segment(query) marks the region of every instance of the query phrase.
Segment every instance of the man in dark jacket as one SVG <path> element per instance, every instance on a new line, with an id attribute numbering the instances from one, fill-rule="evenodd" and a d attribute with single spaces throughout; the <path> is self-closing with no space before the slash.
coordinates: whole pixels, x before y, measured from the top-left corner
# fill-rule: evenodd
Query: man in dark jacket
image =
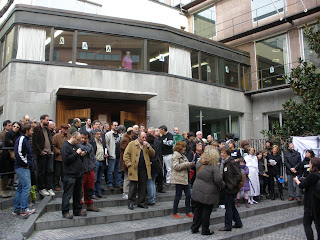
<path id="1" fill-rule="evenodd" d="M 64 190 L 62 198 L 62 214 L 64 218 L 68 219 L 72 219 L 73 217 L 69 212 L 69 202 L 72 196 L 73 198 L 73 214 L 76 216 L 87 216 L 86 212 L 81 211 L 82 209 L 81 201 L 82 193 L 82 187 L 84 170 L 84 166 L 81 160 L 80 156 L 85 156 L 86 152 L 77 147 L 81 139 L 81 136 L 79 132 L 74 132 L 70 140 L 65 141 L 61 149 L 62 162 L 63 166 L 63 188 Z"/>
<path id="2" fill-rule="evenodd" d="M 225 147 L 221 151 L 221 155 L 222 161 L 220 166 L 223 172 L 223 180 L 225 183 L 225 210 L 226 208 L 225 217 L 225 226 L 219 229 L 219 231 L 230 231 L 234 228 L 242 228 L 242 222 L 234 201 L 239 190 L 239 183 L 241 182 L 242 176 L 241 171 L 239 166 L 230 155 L 231 151 L 229 148 Z M 232 226 L 232 219 L 236 223 Z"/>
<path id="3" fill-rule="evenodd" d="M 288 179 L 288 185 L 289 201 L 292 201 L 294 198 L 293 188 L 295 187 L 296 189 L 296 200 L 301 203 L 301 196 L 300 189 L 296 184 L 293 179 L 299 174 L 299 169 L 301 165 L 301 156 L 299 152 L 295 151 L 293 142 L 292 144 L 291 142 L 289 145 L 288 152 L 287 150 L 284 154 L 284 163 L 286 167 L 286 172 Z"/>
<path id="4" fill-rule="evenodd" d="M 83 161 L 84 168 L 83 187 L 84 200 L 87 206 L 87 211 L 92 211 L 97 212 L 101 210 L 93 205 L 93 201 L 92 199 L 94 190 L 95 178 L 96 161 L 95 154 L 93 147 L 89 142 L 89 134 L 85 129 L 81 134 L 81 141 L 78 145 L 77 147 L 81 149 L 84 153 L 85 152 L 84 156 L 80 156 L 82 163 Z"/>
<path id="5" fill-rule="evenodd" d="M 33 129 L 28 125 L 24 125 L 21 131 L 22 135 L 16 140 L 14 148 L 15 158 L 14 168 L 19 180 L 19 182 L 15 197 L 14 204 L 14 208 L 13 215 L 17 215 L 21 214 L 22 218 L 26 218 L 37 210 L 34 209 L 29 209 L 28 201 L 31 189 L 31 171 L 34 167 L 32 151 L 29 141 L 29 137 L 31 137 L 33 133 Z"/>
<path id="6" fill-rule="evenodd" d="M 32 137 L 32 145 L 36 156 L 37 162 L 38 183 L 39 193 L 43 196 L 54 196 L 55 194 L 52 189 L 53 189 L 53 172 L 54 166 L 53 168 L 54 160 L 53 153 L 52 136 L 48 128 L 49 120 L 49 115 L 42 115 L 40 118 L 40 124 L 34 128 L 34 133 Z"/>
<path id="7" fill-rule="evenodd" d="M 173 156 L 173 141 L 174 143 L 173 135 L 169 132 L 167 131 L 167 127 L 164 125 L 163 125 L 159 127 L 161 135 L 160 139 L 162 144 L 162 152 L 163 164 L 165 165 L 166 171 L 166 184 L 170 186 L 171 178 L 172 158 Z"/>

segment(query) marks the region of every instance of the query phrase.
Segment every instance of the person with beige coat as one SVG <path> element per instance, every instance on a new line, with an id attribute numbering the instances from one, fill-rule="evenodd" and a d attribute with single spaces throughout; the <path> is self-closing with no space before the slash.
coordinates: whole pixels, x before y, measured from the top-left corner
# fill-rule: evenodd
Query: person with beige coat
<path id="1" fill-rule="evenodd" d="M 128 208 L 133 211 L 133 205 L 135 201 L 137 190 L 138 192 L 138 207 L 143 208 L 148 208 L 144 203 L 145 201 L 147 185 L 147 179 L 151 179 L 151 166 L 150 157 L 152 157 L 156 154 L 154 150 L 146 140 L 146 132 L 140 132 L 136 140 L 130 142 L 125 150 L 123 157 L 125 164 L 128 169 L 128 177 L 130 181 L 129 187 L 128 202 Z"/>
<path id="2" fill-rule="evenodd" d="M 173 206 L 173 218 L 183 218 L 178 212 L 178 206 L 182 195 L 182 191 L 184 191 L 186 197 L 185 201 L 186 213 L 186 217 L 193 218 L 193 214 L 191 212 L 191 192 L 189 174 L 189 169 L 196 163 L 192 162 L 189 162 L 185 155 L 183 155 L 186 149 L 186 143 L 182 141 L 178 141 L 174 148 L 174 152 L 172 162 L 171 184 L 175 184 L 176 188 L 176 192 L 174 201 Z"/>

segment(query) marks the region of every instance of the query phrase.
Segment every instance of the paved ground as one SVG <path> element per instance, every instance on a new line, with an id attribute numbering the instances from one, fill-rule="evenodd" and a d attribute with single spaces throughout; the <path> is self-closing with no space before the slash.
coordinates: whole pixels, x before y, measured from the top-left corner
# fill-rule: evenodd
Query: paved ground
<path id="1" fill-rule="evenodd" d="M 13 207 L 10 208 L 2 210 L 0 210 L 0 239 L 3 240 L 11 239 L 11 236 L 18 230 L 19 230 L 25 221 L 25 219 L 23 219 L 19 216 L 15 216 L 11 215 L 12 210 L 13 212 Z"/>

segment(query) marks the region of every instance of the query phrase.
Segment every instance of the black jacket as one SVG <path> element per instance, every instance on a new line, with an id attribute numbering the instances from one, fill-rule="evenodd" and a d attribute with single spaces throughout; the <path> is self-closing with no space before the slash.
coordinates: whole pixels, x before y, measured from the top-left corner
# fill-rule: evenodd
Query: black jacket
<path id="1" fill-rule="evenodd" d="M 75 151 L 78 149 L 77 146 L 75 146 L 69 143 L 69 141 L 65 141 L 61 149 L 62 162 L 63 166 L 63 174 L 66 176 L 76 177 L 80 177 L 83 176 L 84 172 L 84 166 L 79 154 Z"/>
<path id="2" fill-rule="evenodd" d="M 89 173 L 94 170 L 95 170 L 96 166 L 96 160 L 95 153 L 93 147 L 90 143 L 86 143 L 86 144 L 79 143 L 77 146 L 77 148 L 82 148 L 80 149 L 87 152 L 87 153 L 84 157 L 80 156 L 81 161 L 83 162 L 84 170 L 85 173 Z"/>
<path id="3" fill-rule="evenodd" d="M 300 172 L 302 176 L 302 177 L 306 177 L 308 176 L 310 172 L 308 170 L 310 162 L 310 159 L 308 157 L 304 157 L 306 158 L 301 162 L 300 171 Z"/>
<path id="4" fill-rule="evenodd" d="M 231 157 L 229 157 L 226 161 L 223 167 L 223 180 L 225 183 L 225 190 L 227 194 L 237 194 L 239 191 L 239 183 L 241 182 L 242 178 L 242 176 L 240 168 L 238 163 L 234 161 L 235 160 Z"/>
<path id="5" fill-rule="evenodd" d="M 320 179 L 320 175 L 318 173 L 312 172 L 304 179 L 302 179 L 300 185 L 299 183 L 299 188 L 304 189 L 305 189 L 305 193 L 304 204 L 305 209 L 308 208 L 310 209 L 312 213 L 319 217 L 320 215 L 320 210 L 319 205 L 320 207 L 320 201 L 316 198 L 314 197 L 313 192 L 315 187 L 317 183 Z"/>
<path id="6" fill-rule="evenodd" d="M 287 175 L 295 175 L 295 176 L 299 175 L 300 168 L 301 164 L 301 157 L 300 153 L 294 150 L 293 151 L 289 150 L 289 151 L 284 152 L 284 164 L 286 167 L 286 171 Z M 290 171 L 290 168 L 295 168 L 297 172 L 298 173 L 294 173 Z"/>
<path id="7" fill-rule="evenodd" d="M 169 132 L 167 132 L 167 134 L 162 136 L 160 139 L 162 143 L 162 155 L 166 155 L 174 153 L 173 152 L 173 144 L 174 140 L 173 139 L 173 135 Z"/>
<path id="8" fill-rule="evenodd" d="M 6 132 L 5 137 L 5 147 L 14 147 L 16 141 L 21 135 L 21 133 L 19 132 L 15 133 L 13 130 L 9 130 L 11 131 Z"/>
<path id="9" fill-rule="evenodd" d="M 35 153 L 35 154 L 39 156 L 43 150 L 45 146 L 45 138 L 42 130 L 41 125 L 39 125 L 34 128 L 34 133 L 32 136 L 32 147 Z M 47 131 L 50 143 L 51 150 L 53 153 L 52 136 L 49 129 L 46 127 L 45 126 L 46 131 Z"/>
<path id="10" fill-rule="evenodd" d="M 282 166 L 283 164 L 281 156 L 280 157 L 279 152 L 275 157 L 272 153 L 267 155 L 267 159 L 268 175 L 277 176 L 275 175 L 283 176 L 283 168 Z M 272 166 L 270 165 L 270 161 L 268 160 L 274 160 L 278 163 L 276 165 Z"/>

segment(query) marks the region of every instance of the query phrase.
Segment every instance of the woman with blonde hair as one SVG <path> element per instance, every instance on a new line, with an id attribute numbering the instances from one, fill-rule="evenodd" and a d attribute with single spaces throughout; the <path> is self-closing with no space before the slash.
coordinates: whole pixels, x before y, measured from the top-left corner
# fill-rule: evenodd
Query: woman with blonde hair
<path id="1" fill-rule="evenodd" d="M 218 207 L 220 194 L 220 189 L 224 188 L 225 184 L 223 180 L 222 175 L 220 172 L 219 159 L 219 155 L 215 148 L 210 145 L 206 147 L 204 152 L 200 158 L 196 165 L 197 172 L 196 179 L 193 185 L 192 194 L 192 200 L 194 201 L 195 207 L 193 222 L 191 229 L 192 233 L 197 233 L 202 224 L 202 235 L 210 235 L 215 232 L 209 230 L 210 220 L 210 216 L 213 207 Z"/>

